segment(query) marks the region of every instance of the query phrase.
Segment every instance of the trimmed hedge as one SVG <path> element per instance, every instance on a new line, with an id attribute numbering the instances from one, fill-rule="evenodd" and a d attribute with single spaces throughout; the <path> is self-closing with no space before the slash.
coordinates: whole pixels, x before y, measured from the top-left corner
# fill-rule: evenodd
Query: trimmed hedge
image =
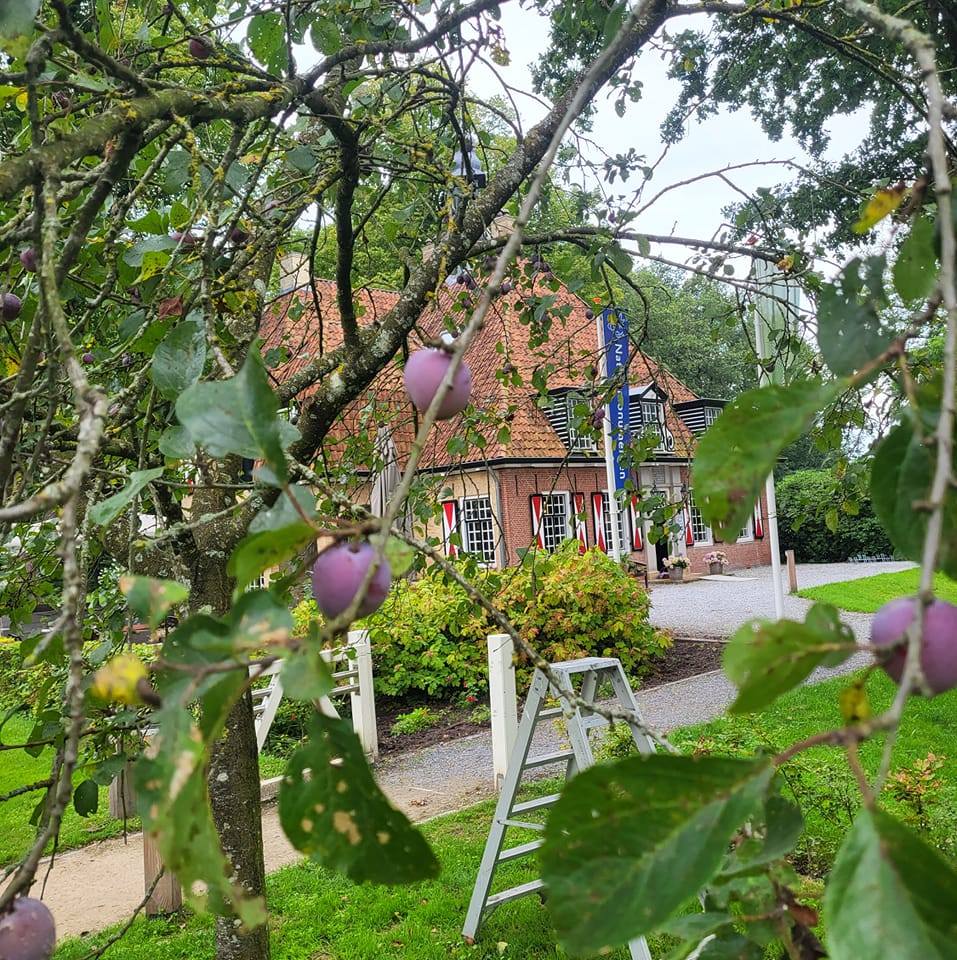
<path id="1" fill-rule="evenodd" d="M 856 514 L 848 513 L 834 474 L 826 470 L 801 470 L 788 475 L 776 483 L 776 488 L 781 550 L 793 549 L 799 562 L 842 562 L 856 556 L 894 555 L 894 547 L 873 512 L 869 496 L 864 493 L 851 503 L 859 510 Z M 836 530 L 829 529 L 827 522 L 829 512 L 832 522 L 836 519 Z"/>

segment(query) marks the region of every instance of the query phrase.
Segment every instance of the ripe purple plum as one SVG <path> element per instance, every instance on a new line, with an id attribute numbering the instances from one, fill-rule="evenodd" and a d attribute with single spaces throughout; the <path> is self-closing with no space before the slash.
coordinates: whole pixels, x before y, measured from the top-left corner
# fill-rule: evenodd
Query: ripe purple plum
<path id="1" fill-rule="evenodd" d="M 55 106 L 64 111 L 69 111 L 73 105 L 73 101 L 70 93 L 65 90 L 57 90 L 52 94 L 52 99 Z"/>
<path id="2" fill-rule="evenodd" d="M 934 694 L 957 688 L 957 606 L 941 600 L 936 600 L 926 608 L 921 655 L 921 667 L 929 688 Z M 875 647 L 888 648 L 879 655 L 882 668 L 898 683 L 902 677 L 906 656 L 906 633 L 915 618 L 919 600 L 915 597 L 903 597 L 890 601 L 877 611 L 871 624 L 871 642 Z"/>
<path id="3" fill-rule="evenodd" d="M 375 557 L 375 551 L 367 541 L 342 541 L 326 549 L 317 558 L 312 571 L 313 593 L 319 608 L 326 617 L 333 618 L 345 611 L 354 599 Z M 371 614 L 381 606 L 391 586 L 391 568 L 384 556 L 373 576 L 368 589 L 358 609 L 358 616 L 362 617 Z"/>
<path id="4" fill-rule="evenodd" d="M 206 60 L 213 54 L 213 47 L 209 40 L 203 37 L 192 37 L 189 42 L 189 51 L 191 56 L 198 60 Z"/>
<path id="5" fill-rule="evenodd" d="M 21 897 L 14 901 L 12 908 L 6 913 L 0 916 L 0 956 L 5 960 L 49 960 L 54 951 L 56 936 L 53 916 L 45 904 L 39 900 L 28 897 Z"/>
<path id="6" fill-rule="evenodd" d="M 234 244 L 243 245 L 249 241 L 250 237 L 250 233 L 239 225 L 232 228 L 229 234 L 229 238 Z"/>
<path id="7" fill-rule="evenodd" d="M 425 348 L 412 354 L 406 363 L 404 371 L 404 381 L 407 392 L 414 406 L 421 411 L 427 410 L 436 394 L 451 362 L 452 356 L 447 350 L 435 348 Z M 464 361 L 457 370 L 452 385 L 443 398 L 439 407 L 437 418 L 441 420 L 450 418 L 465 409 L 470 399 L 472 379 L 469 367 Z"/>
<path id="8" fill-rule="evenodd" d="M 594 319 L 594 311 L 590 308 L 585 309 L 585 318 L 589 320 Z"/>
<path id="9" fill-rule="evenodd" d="M 197 241 L 196 236 L 191 232 L 187 231 L 185 232 L 175 231 L 172 235 L 173 240 L 184 247 L 192 247 Z"/>
<path id="10" fill-rule="evenodd" d="M 20 262 L 25 269 L 30 272 L 36 272 L 38 267 L 38 258 L 35 249 L 31 247 L 23 250 L 19 255 Z"/>
<path id="11" fill-rule="evenodd" d="M 82 358 L 82 362 L 85 364 L 91 364 L 95 362 L 95 358 L 92 352 L 87 351 L 83 353 Z"/>
<path id="12" fill-rule="evenodd" d="M 22 307 L 22 302 L 20 298 L 14 294 L 9 292 L 5 292 L 0 299 L 0 312 L 4 319 L 11 320 L 16 319 L 20 314 Z"/>

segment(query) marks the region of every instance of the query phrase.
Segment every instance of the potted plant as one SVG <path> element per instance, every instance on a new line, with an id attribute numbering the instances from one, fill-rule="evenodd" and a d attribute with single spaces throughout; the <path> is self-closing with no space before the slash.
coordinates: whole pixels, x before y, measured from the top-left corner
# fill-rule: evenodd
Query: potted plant
<path id="1" fill-rule="evenodd" d="M 705 555 L 703 559 L 709 566 L 709 572 L 713 575 L 721 574 L 727 561 L 727 555 L 721 551 L 712 551 Z"/>
<path id="2" fill-rule="evenodd" d="M 688 558 L 679 554 L 669 556 L 664 560 L 664 564 L 670 573 L 670 579 L 677 581 L 683 580 L 684 572 L 690 565 Z"/>

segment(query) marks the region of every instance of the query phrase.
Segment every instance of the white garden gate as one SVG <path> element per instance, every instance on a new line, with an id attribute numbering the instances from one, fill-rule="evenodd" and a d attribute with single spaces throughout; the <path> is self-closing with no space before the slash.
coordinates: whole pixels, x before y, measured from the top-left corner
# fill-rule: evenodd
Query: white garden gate
<path id="1" fill-rule="evenodd" d="M 329 695 L 318 701 L 318 707 L 326 716 L 338 717 L 339 713 L 331 699 L 349 694 L 354 729 L 370 762 L 378 760 L 378 741 L 375 706 L 371 646 L 367 630 L 349 631 L 347 644 L 338 649 L 322 651 L 322 656 L 332 669 L 332 676 L 336 685 Z M 275 718 L 283 693 L 281 678 L 282 661 L 277 661 L 259 675 L 269 679 L 269 684 L 253 691 L 255 723 L 258 749 L 261 751 Z"/>

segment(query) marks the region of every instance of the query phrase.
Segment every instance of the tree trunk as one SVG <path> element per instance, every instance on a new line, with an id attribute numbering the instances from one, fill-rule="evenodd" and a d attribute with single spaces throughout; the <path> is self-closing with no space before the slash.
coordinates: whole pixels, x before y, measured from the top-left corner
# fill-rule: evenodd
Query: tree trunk
<path id="1" fill-rule="evenodd" d="M 235 872 L 235 879 L 252 895 L 265 896 L 265 881 L 258 760 L 251 692 L 247 692 L 230 713 L 223 738 L 215 745 L 210 769 L 209 788 L 213 814 L 224 850 Z M 216 920 L 216 960 L 269 960 L 270 951 L 268 924 L 247 933 L 241 932 L 234 918 L 224 917 Z"/>
<path id="2" fill-rule="evenodd" d="M 251 895 L 265 898 L 265 879 L 258 758 L 251 690 L 247 691 L 228 716 L 223 736 L 212 748 L 208 786 L 213 816 L 223 849 L 233 869 L 234 879 Z M 228 551 L 209 550 L 198 558 L 198 569 L 194 572 L 191 602 L 195 609 L 206 605 L 216 614 L 223 614 L 229 606 L 230 582 L 225 569 Z M 265 924 L 252 931 L 243 932 L 234 917 L 216 919 L 216 960 L 270 960 L 269 926 Z M 221 542 L 226 542 L 226 530 L 220 530 Z"/>

